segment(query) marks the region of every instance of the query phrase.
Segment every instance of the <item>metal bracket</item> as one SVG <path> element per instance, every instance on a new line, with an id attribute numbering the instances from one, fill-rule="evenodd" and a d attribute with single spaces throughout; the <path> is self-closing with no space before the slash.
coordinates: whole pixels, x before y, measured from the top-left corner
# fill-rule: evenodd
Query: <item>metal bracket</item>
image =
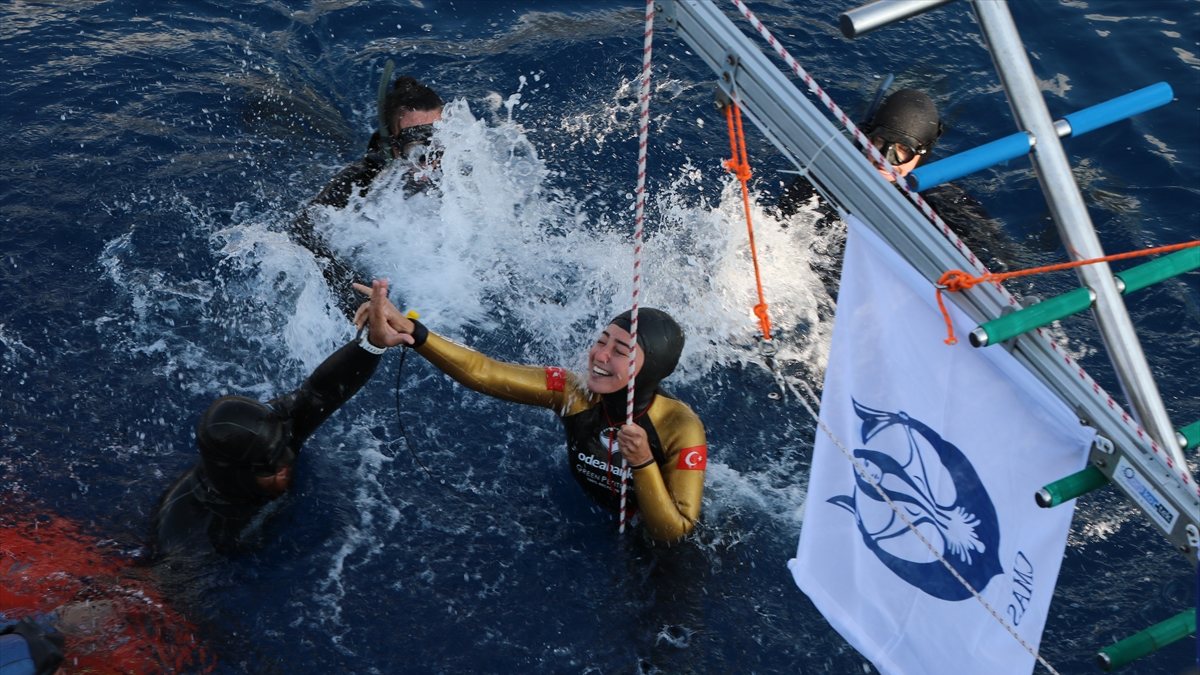
<path id="1" fill-rule="evenodd" d="M 736 87 L 737 71 L 741 64 L 738 56 L 733 53 L 728 53 L 724 61 L 724 64 L 720 72 L 720 78 L 728 87 L 728 94 L 732 99 L 732 93 Z"/>

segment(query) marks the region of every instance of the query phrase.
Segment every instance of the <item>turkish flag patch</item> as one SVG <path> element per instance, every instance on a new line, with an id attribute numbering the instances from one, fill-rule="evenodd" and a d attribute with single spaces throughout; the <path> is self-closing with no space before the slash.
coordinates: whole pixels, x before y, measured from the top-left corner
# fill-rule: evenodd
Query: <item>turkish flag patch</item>
<path id="1" fill-rule="evenodd" d="M 681 450 L 679 454 L 679 459 L 676 468 L 682 470 L 702 470 L 706 469 L 707 459 L 707 445 L 700 445 Z"/>
<path id="2" fill-rule="evenodd" d="M 546 381 L 546 389 L 549 391 L 563 391 L 566 383 L 566 371 L 558 367 L 545 367 Z"/>

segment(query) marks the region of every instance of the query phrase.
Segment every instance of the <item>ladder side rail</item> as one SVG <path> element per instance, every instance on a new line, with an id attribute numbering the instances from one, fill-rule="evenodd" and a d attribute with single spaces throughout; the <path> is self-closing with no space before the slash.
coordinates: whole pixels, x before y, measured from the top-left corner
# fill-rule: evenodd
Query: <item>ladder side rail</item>
<path id="1" fill-rule="evenodd" d="M 856 148 L 814 103 L 708 0 L 665 0 L 659 5 L 664 19 L 718 76 L 718 85 L 732 97 L 735 93 L 745 113 L 785 157 L 820 181 L 839 202 L 879 233 L 932 283 L 946 270 L 963 266 L 964 253 L 935 230 L 906 197 L 881 177 Z M 1099 399 L 1082 370 L 1062 353 L 1052 341 L 1040 332 L 1020 336 L 1002 345 L 1084 419 L 1120 449 L 1182 515 L 1173 526 L 1164 527 L 1151 517 L 1151 522 L 1183 551 L 1188 545 L 1187 527 L 1196 528 L 1200 504 L 1194 488 L 1181 484 L 1178 476 L 1122 416 L 1121 406 Z M 989 284 L 981 284 L 964 293 L 952 294 L 951 299 L 975 321 L 993 319 L 1015 303 L 1008 294 Z"/>
<path id="2" fill-rule="evenodd" d="M 1026 52 L 1006 3 L 972 0 L 972 4 L 1018 124 L 1036 137 L 1032 159 L 1052 216 L 1069 253 L 1079 259 L 1104 257 L 1104 253 L 1032 69 Z M 1115 371 L 1138 418 L 1155 440 L 1183 470 L 1187 470 L 1186 461 L 1132 322 L 1108 265 L 1101 263 L 1077 268 L 1081 282 L 1095 293 L 1094 314 Z"/>

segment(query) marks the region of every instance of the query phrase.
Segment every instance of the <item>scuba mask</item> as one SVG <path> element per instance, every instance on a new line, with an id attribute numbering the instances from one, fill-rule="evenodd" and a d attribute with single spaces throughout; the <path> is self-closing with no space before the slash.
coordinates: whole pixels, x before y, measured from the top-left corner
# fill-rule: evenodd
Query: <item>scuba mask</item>
<path id="1" fill-rule="evenodd" d="M 922 147 L 914 147 L 900 141 L 889 141 L 882 136 L 873 136 L 870 140 L 877 150 L 894 166 L 905 164 L 911 161 L 916 156 L 924 155 L 928 152 L 928 148 Z"/>
<path id="2" fill-rule="evenodd" d="M 872 117 L 865 130 L 872 143 L 892 165 L 907 163 L 915 157 L 927 154 L 943 133 L 944 128 L 935 104 L 929 96 L 918 90 L 902 89 L 890 95 Z"/>

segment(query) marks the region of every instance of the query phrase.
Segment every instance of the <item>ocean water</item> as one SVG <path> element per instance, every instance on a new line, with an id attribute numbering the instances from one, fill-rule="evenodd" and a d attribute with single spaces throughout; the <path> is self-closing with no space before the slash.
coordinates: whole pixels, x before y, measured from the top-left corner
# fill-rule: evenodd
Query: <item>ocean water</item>
<path id="1" fill-rule="evenodd" d="M 384 60 L 432 85 L 451 103 L 439 138 L 446 148 L 442 194 L 409 197 L 387 182 L 321 227 L 337 252 L 371 275 L 390 278 L 396 298 L 436 330 L 504 359 L 579 367 L 596 330 L 628 302 L 631 286 L 637 77 L 641 64 L 642 3 L 561 1 L 17 2 L 0 5 L 0 63 L 4 68 L 0 136 L 5 162 L 0 199 L 0 504 L 62 516 L 136 560 L 158 495 L 195 460 L 193 424 L 210 399 L 230 392 L 265 398 L 289 390 L 350 335 L 310 252 L 291 243 L 285 232 L 298 211 L 342 165 L 360 157 L 374 124 L 375 90 Z M 739 194 L 720 164 L 729 148 L 710 71 L 662 24 L 655 40 L 644 299 L 677 315 L 690 340 L 670 390 L 697 410 L 708 428 L 710 457 L 702 533 L 666 555 L 617 536 L 615 523 L 588 503 L 568 475 L 558 422 L 545 412 L 492 401 L 452 384 L 419 359 L 389 354 L 371 383 L 309 440 L 293 491 L 262 531 L 262 550 L 224 562 L 192 617 L 219 673 L 573 672 L 873 672 L 796 589 L 785 567 L 799 532 L 815 426 L 796 400 L 772 398 L 775 386 L 755 347 L 755 294 Z M 1178 0 L 1041 0 L 1012 6 L 1055 116 L 1164 80 L 1174 86 L 1175 102 L 1066 144 L 1105 250 L 1116 252 L 1196 238 L 1200 221 L 1200 4 Z M 949 128 L 936 152 L 946 155 L 1013 132 L 1011 116 L 967 5 L 959 2 L 852 42 L 839 36 L 837 2 L 770 0 L 750 5 L 846 110 L 862 110 L 885 75 L 933 95 Z M 1061 673 L 1091 673 L 1096 649 L 1195 604 L 1193 569 L 1113 490 L 1081 498 L 1040 653 Z M 756 238 L 786 374 L 819 389 L 832 321 L 832 301 L 815 272 L 825 241 L 771 211 L 787 164 L 751 131 Z M 1180 427 L 1200 418 L 1200 279 L 1193 273 L 1128 300 L 1173 421 Z M 959 182 L 1004 223 L 1017 268 L 1065 259 L 1028 162 L 1017 161 Z M 1110 391 L 1119 391 L 1089 320 L 1064 321 L 1069 348 Z M 1185 641 L 1127 668 L 1130 673 L 1178 674 L 1194 659 L 1194 641 Z M 1019 290 L 1050 295 L 1076 283 L 1060 274 Z"/>

